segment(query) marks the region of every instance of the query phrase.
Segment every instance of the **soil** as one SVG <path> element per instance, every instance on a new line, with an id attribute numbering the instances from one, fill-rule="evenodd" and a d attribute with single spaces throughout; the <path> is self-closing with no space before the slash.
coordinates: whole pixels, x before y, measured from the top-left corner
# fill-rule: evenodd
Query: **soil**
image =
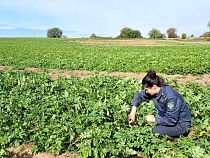
<path id="1" fill-rule="evenodd" d="M 111 39 L 101 39 L 99 40 L 95 39 L 81 40 L 67 41 L 63 41 L 67 44 L 68 42 L 72 43 L 76 43 L 86 45 L 102 45 L 109 46 L 107 45 L 120 46 L 166 46 L 166 45 L 168 46 L 176 44 L 210 44 L 210 42 L 208 41 L 203 41 L 205 40 L 200 41 L 196 41 L 192 40 L 195 38 L 181 39 L 179 38 L 175 39 L 165 38 L 165 40 L 155 39 L 129 39 L 131 40 L 126 39 L 126 40 L 115 39 L 109 40 Z M 163 42 L 167 42 L 168 41 L 172 42 L 171 44 L 167 43 L 167 44 Z"/>
<path id="2" fill-rule="evenodd" d="M 20 146 L 16 148 L 10 147 L 12 148 L 6 149 L 10 152 L 10 157 L 23 158 L 67 158 L 72 157 L 70 158 L 77 157 L 79 153 L 74 152 L 68 153 L 64 153 L 60 155 L 54 155 L 51 153 L 38 153 L 34 155 L 32 153 L 30 149 L 33 144 L 34 143 L 31 143 L 27 144 L 23 144 Z M 178 75 L 174 75 L 158 74 L 161 76 L 170 80 L 176 80 L 177 82 L 178 83 L 195 82 L 203 84 L 203 85 L 210 84 L 210 74 L 207 74 L 200 76 L 187 75 L 185 76 L 177 74 Z M 82 70 L 72 70 L 74 71 L 63 70 L 49 69 L 49 72 L 53 80 L 55 80 L 59 77 L 68 77 L 66 78 L 73 76 L 80 78 L 78 79 L 83 79 L 88 77 L 93 74 L 94 74 L 94 72 Z M 144 73 L 136 74 L 138 73 L 120 72 L 114 72 L 110 73 L 103 71 L 102 72 L 98 72 L 98 75 L 116 76 L 118 77 L 127 78 L 136 78 L 141 80 L 146 74 Z M 8 66 L 0 66 L 0 71 L 6 70 L 17 71 L 29 71 L 39 73 L 43 73 L 43 70 L 38 68 L 27 68 L 24 70 L 15 70 Z"/>
<path id="3" fill-rule="evenodd" d="M 176 80 L 178 84 L 179 83 L 194 82 L 199 83 L 204 85 L 209 84 L 210 84 L 210 74 L 206 74 L 198 76 L 194 76 L 190 74 L 186 75 L 181 75 L 177 74 L 173 75 L 159 74 L 159 76 L 169 80 Z M 81 79 L 89 77 L 95 73 L 91 71 L 81 70 L 71 70 L 73 71 L 65 70 L 49 69 L 49 72 L 53 80 L 55 80 L 59 77 L 68 77 L 66 78 L 73 76 L 77 77 Z M 114 76 L 124 78 L 134 78 L 142 80 L 141 79 L 147 74 L 145 73 L 140 73 L 122 72 L 112 72 L 110 73 L 105 71 L 97 72 L 97 74 L 101 76 L 103 75 L 110 76 Z M 25 68 L 25 70 L 15 70 L 11 68 L 13 67 L 7 66 L 0 66 L 0 70 L 4 70 L 21 71 L 29 71 L 39 73 L 43 73 L 43 70 L 38 68 Z"/>
<path id="4" fill-rule="evenodd" d="M 135 40 L 136 39 L 130 40 L 118 40 L 120 39 L 114 40 L 99 40 L 89 39 L 87 40 L 83 40 L 85 41 L 81 40 L 71 41 L 71 42 L 87 45 L 105 45 L 109 46 L 107 45 L 122 46 L 163 46 L 166 44 L 162 43 L 161 43 L 157 40 L 148 40 L 144 39 L 144 40 L 139 39 Z"/>
<path id="5" fill-rule="evenodd" d="M 60 155 L 54 155 L 51 153 L 46 153 L 48 152 L 42 153 L 40 152 L 36 154 L 32 154 L 31 149 L 30 151 L 32 144 L 33 146 L 33 143 L 29 143 L 27 144 L 23 144 L 20 146 L 16 148 L 12 147 L 6 150 L 10 151 L 9 152 L 9 157 L 11 158 L 15 157 L 13 158 L 75 158 L 80 155 L 79 154 L 75 152 L 67 153 L 67 152 Z"/>

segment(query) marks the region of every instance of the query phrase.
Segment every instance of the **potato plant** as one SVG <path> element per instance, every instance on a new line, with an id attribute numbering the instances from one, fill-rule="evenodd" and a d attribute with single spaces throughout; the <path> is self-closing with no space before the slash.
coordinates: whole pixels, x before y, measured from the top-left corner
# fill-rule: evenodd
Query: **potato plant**
<path id="1" fill-rule="evenodd" d="M 49 69 L 82 70 L 116 72 L 132 72 L 139 73 L 148 71 L 151 68 L 155 69 L 157 72 L 167 74 L 189 74 L 198 75 L 208 73 L 210 73 L 210 45 L 208 44 L 196 45 L 196 44 L 165 46 L 114 46 L 92 45 L 85 45 L 74 43 L 74 39 L 63 39 L 29 38 L 0 38 L 0 57 L 1 55 L 0 66 L 11 66 L 15 69 L 22 69 L 30 67 Z"/>
<path id="2" fill-rule="evenodd" d="M 208 157 L 210 154 L 210 119 L 210 102 L 209 98 L 210 92 L 210 86 L 193 83 L 188 83 L 179 85 L 174 82 L 170 82 L 183 96 L 189 104 L 192 114 L 192 126 L 189 131 L 194 133 L 194 136 L 180 137 L 178 141 L 173 143 L 168 142 L 166 137 L 160 140 L 157 135 L 152 134 L 152 127 L 156 124 L 147 123 L 144 118 L 146 114 L 153 114 L 157 115 L 152 102 L 144 103 L 139 106 L 137 113 L 137 121 L 140 126 L 129 126 L 129 122 L 127 116 L 131 108 L 130 104 L 132 100 L 134 93 L 141 90 L 141 81 L 131 78 L 124 79 L 115 77 L 99 76 L 95 74 L 88 78 L 81 80 L 74 77 L 68 78 L 60 78 L 54 81 L 50 77 L 48 73 L 40 74 L 25 72 L 20 72 L 2 71 L 0 74 L 0 138 L 0 155 L 5 156 L 8 154 L 6 148 L 13 146 L 18 146 L 24 143 L 34 142 L 31 149 L 33 153 L 42 152 L 51 152 L 55 154 L 59 154 L 66 151 L 74 151 L 80 154 L 80 157 L 130 157 L 134 156 L 153 157 Z"/>

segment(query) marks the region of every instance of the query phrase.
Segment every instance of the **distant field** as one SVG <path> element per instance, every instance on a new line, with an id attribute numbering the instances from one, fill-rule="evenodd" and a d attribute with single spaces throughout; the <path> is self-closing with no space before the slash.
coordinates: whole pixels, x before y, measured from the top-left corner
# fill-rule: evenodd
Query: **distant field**
<path id="1" fill-rule="evenodd" d="M 82 44 L 93 45 L 104 45 L 121 46 L 165 46 L 186 45 L 196 45 L 201 44 L 208 45 L 210 44 L 210 40 L 203 38 L 191 38 L 187 39 L 86 39 L 80 40 L 82 39 L 74 40 L 73 42 Z"/>
<path id="2" fill-rule="evenodd" d="M 193 42 L 165 40 L 149 40 L 147 39 L 131 40 L 101 39 L 94 40 L 86 39 L 59 39 L 37 38 L 0 38 L 0 66 L 11 66 L 16 69 L 23 69 L 28 67 L 52 69 L 81 70 L 116 72 L 133 72 L 137 73 L 146 72 L 147 70 L 152 68 L 161 73 L 170 74 L 191 74 L 196 75 L 210 72 L 210 44 L 207 42 Z"/>

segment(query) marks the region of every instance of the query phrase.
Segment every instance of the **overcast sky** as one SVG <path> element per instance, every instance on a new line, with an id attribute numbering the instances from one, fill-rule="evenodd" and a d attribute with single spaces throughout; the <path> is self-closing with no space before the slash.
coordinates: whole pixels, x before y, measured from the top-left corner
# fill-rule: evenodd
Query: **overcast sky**
<path id="1" fill-rule="evenodd" d="M 81 37 L 88 37 L 94 32 L 97 36 L 110 37 L 115 37 L 119 35 L 121 28 L 128 27 L 134 30 L 139 30 L 144 37 L 148 37 L 148 32 L 153 28 L 159 29 L 161 33 L 166 34 L 166 30 L 172 27 L 177 29 L 177 33 L 180 37 L 182 33 L 186 33 L 188 37 L 192 34 L 197 37 L 210 30 L 207 25 L 210 19 L 210 0 L 0 0 L 0 37 L 27 37 L 25 36 L 34 37 L 46 37 L 48 28 L 59 27 L 63 32 L 63 34 L 70 38 Z"/>

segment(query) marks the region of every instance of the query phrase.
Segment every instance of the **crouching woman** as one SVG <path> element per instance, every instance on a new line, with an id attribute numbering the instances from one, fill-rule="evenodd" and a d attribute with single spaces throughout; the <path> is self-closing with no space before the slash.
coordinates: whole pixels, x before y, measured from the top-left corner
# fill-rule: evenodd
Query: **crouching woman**
<path id="1" fill-rule="evenodd" d="M 144 88 L 144 90 L 137 92 L 134 96 L 132 103 L 132 109 L 130 115 L 131 119 L 135 121 L 136 110 L 140 103 L 144 101 L 153 100 L 154 103 L 161 117 L 160 118 L 156 118 L 152 115 L 147 115 L 145 119 L 149 122 L 155 122 L 158 124 L 153 128 L 152 132 L 155 133 L 159 133 L 161 137 L 162 136 L 167 135 L 173 137 L 178 137 L 181 135 L 185 134 L 187 130 L 190 126 L 191 120 L 191 114 L 189 108 L 187 104 L 181 95 L 170 86 L 165 84 L 164 83 L 163 79 L 158 76 L 154 70 L 149 70 L 147 74 L 143 79 L 142 81 L 142 85 Z"/>

